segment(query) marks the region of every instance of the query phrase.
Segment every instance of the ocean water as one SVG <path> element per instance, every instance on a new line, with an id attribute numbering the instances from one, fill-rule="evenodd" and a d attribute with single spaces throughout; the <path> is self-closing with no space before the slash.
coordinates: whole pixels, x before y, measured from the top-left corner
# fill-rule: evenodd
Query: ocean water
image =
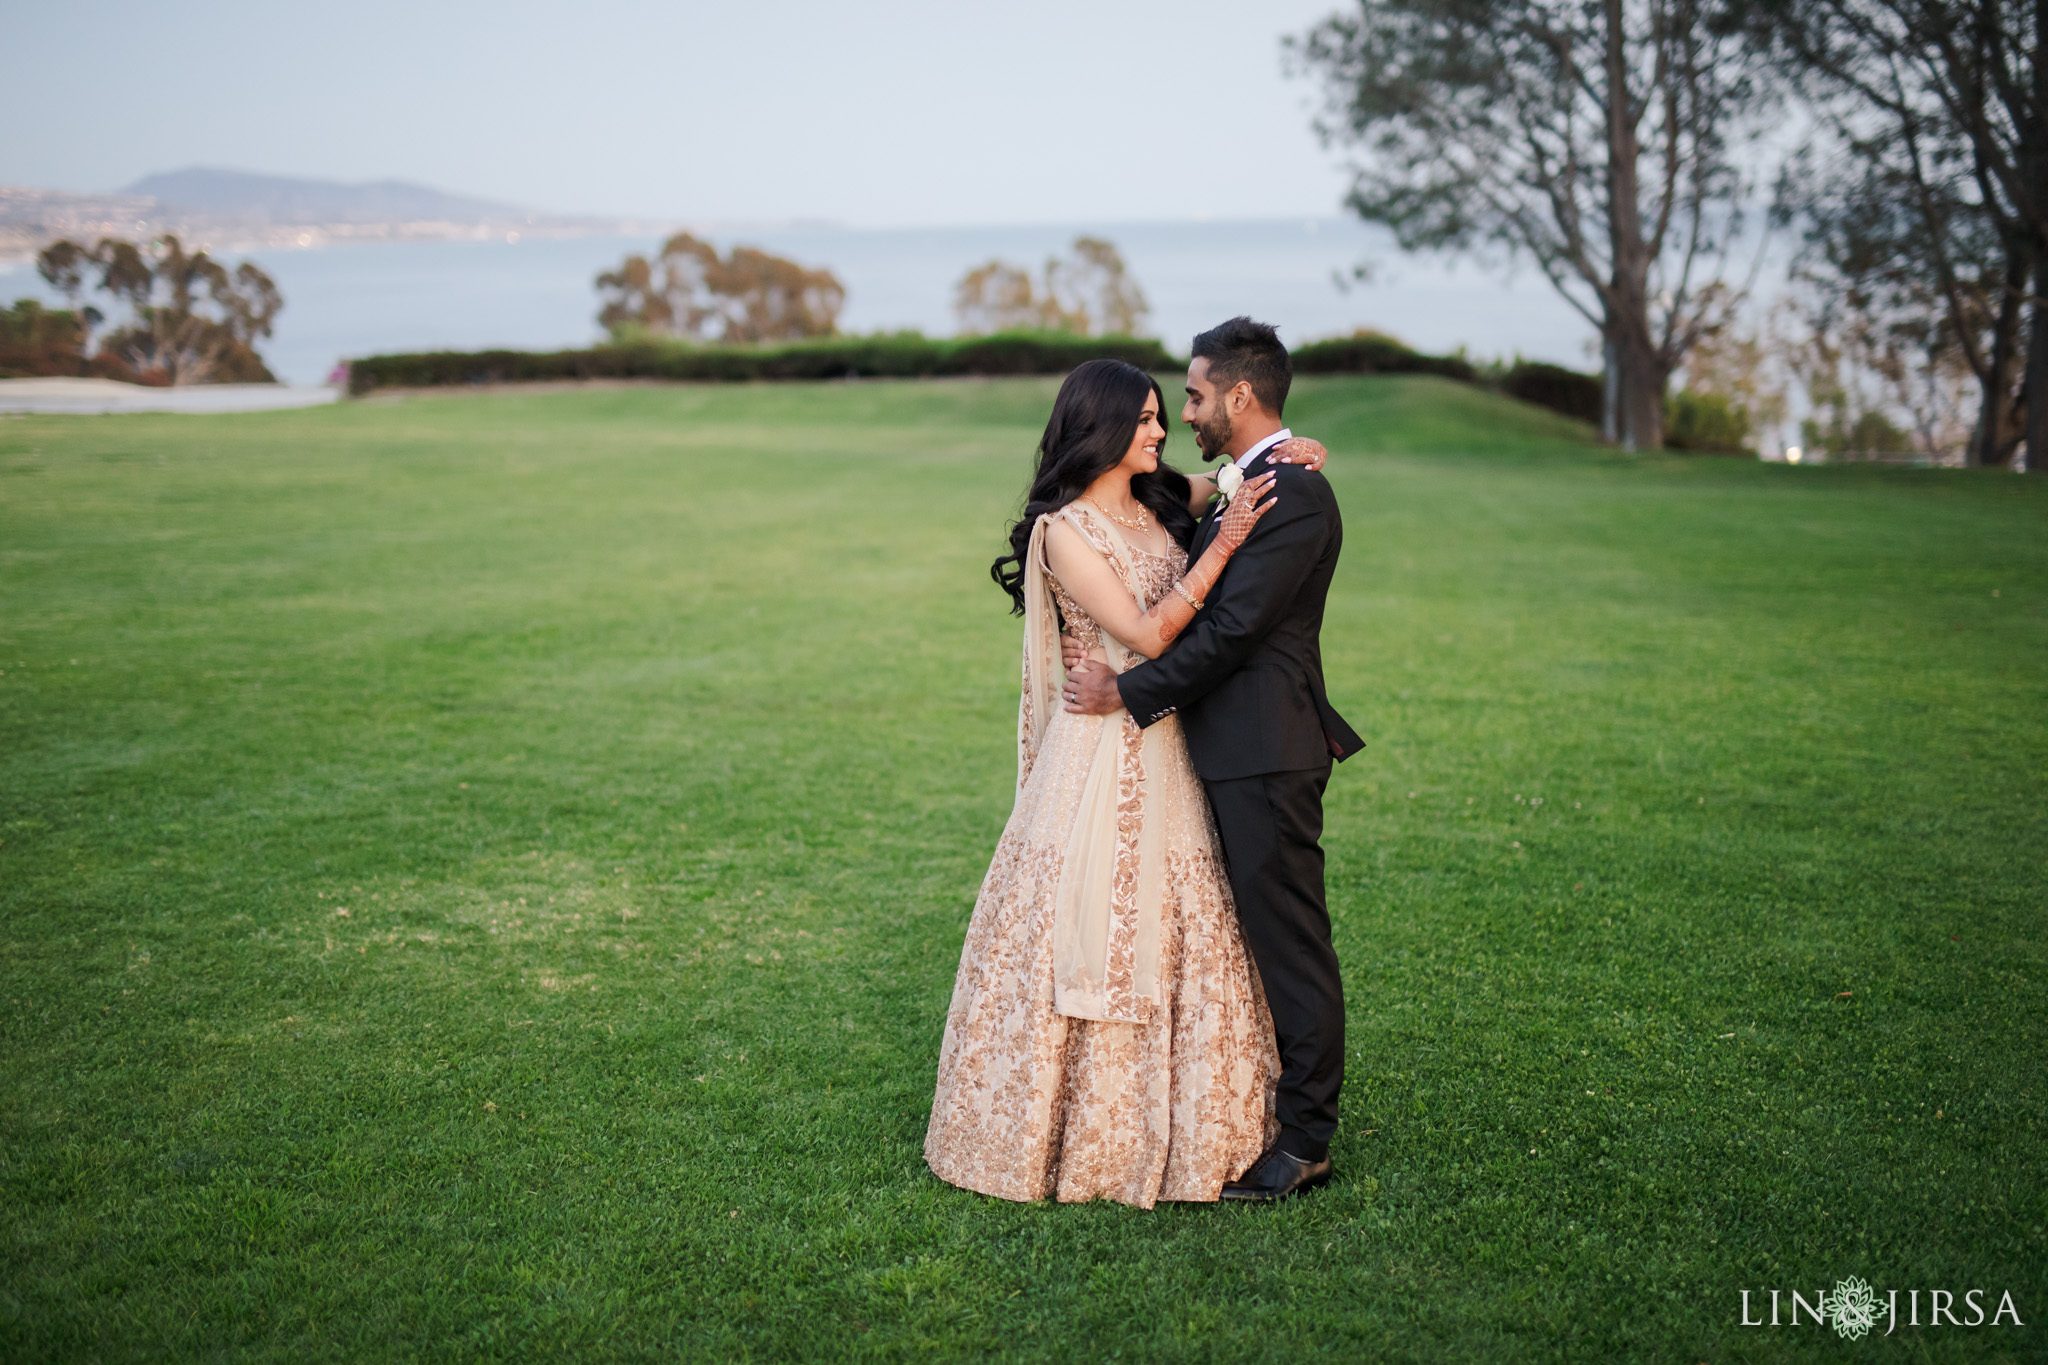
<path id="1" fill-rule="evenodd" d="M 1531 269 L 1512 275 L 1400 253 L 1383 231 L 1340 217 L 1309 219 L 960 228 L 874 229 L 791 227 L 711 236 L 725 246 L 738 239 L 837 273 L 849 292 L 840 325 L 851 332 L 914 327 L 934 336 L 952 332 L 951 289 L 962 273 L 994 257 L 1036 268 L 1084 231 L 1114 240 L 1152 307 L 1150 329 L 1181 353 L 1194 332 L 1240 312 L 1274 322 L 1291 344 L 1371 326 L 1433 353 L 1464 347 L 1476 357 L 1525 356 L 1588 369 L 1592 329 Z M 382 352 L 439 349 L 573 347 L 600 339 L 594 277 L 632 252 L 651 252 L 655 238 L 519 239 L 515 241 L 378 243 L 250 253 L 277 281 L 287 302 L 264 354 L 281 380 L 317 384 L 344 358 Z M 30 264 L 0 267 L 0 298 L 51 297 Z M 1364 261 L 1373 268 L 1371 280 L 1342 289 L 1336 280 Z"/>

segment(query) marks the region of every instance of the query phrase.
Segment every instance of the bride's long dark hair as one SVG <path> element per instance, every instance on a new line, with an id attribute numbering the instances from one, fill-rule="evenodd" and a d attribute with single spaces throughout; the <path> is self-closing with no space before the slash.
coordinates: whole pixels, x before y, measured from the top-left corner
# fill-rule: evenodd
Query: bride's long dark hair
<path id="1" fill-rule="evenodd" d="M 1033 527 L 1040 515 L 1059 510 L 1080 496 L 1093 481 L 1119 464 L 1129 451 L 1147 395 L 1157 400 L 1162 428 L 1168 419 L 1160 386 L 1140 368 L 1116 359 L 1096 359 L 1078 366 L 1063 382 L 1039 446 L 1037 465 L 1021 518 L 1009 528 L 1010 552 L 993 561 L 990 577 L 1013 598 L 1013 614 L 1024 613 L 1023 564 Z M 1191 544 L 1196 524 L 1188 505 L 1191 491 L 1189 479 L 1163 462 L 1164 437 L 1158 470 L 1131 478 L 1131 494 L 1154 515 L 1183 550 Z"/>

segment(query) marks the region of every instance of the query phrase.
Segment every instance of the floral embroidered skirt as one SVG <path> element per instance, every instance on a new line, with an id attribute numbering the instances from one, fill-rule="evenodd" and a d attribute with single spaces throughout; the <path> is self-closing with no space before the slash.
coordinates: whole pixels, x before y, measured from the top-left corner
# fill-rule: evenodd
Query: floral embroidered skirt
<path id="1" fill-rule="evenodd" d="M 1123 712 L 1105 719 L 1062 713 L 1053 719 L 994 856 L 970 920 L 947 1019 L 925 1152 L 931 1170 L 951 1184 L 1016 1201 L 1106 1198 L 1148 1209 L 1158 1200 L 1214 1201 L 1223 1183 L 1243 1173 L 1277 1131 L 1273 1099 L 1279 1064 L 1270 1017 L 1239 930 L 1210 811 L 1174 716 L 1160 721 L 1163 757 L 1145 776 L 1165 824 L 1160 971 L 1164 1007 L 1143 1024 L 1074 1019 L 1053 1012 L 1053 906 L 1064 854 L 1102 724 L 1127 724 Z"/>

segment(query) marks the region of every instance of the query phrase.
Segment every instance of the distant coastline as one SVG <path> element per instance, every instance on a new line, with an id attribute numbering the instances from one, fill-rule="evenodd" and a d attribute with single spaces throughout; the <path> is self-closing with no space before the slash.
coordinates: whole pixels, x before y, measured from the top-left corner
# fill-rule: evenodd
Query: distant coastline
<path id="1" fill-rule="evenodd" d="M 352 243 L 442 241 L 518 241 L 524 238 L 655 237 L 677 229 L 678 222 L 543 213 L 395 181 L 349 184 L 199 168 L 148 177 L 116 193 L 91 194 L 22 186 L 0 186 L 0 264 L 24 263 L 58 239 L 93 241 L 109 236 L 142 240 L 175 233 L 189 248 L 239 253 L 262 249 L 308 249 Z"/>
<path id="2" fill-rule="evenodd" d="M 144 240 L 174 233 L 190 248 L 215 252 L 243 253 L 261 249 L 310 249 L 350 243 L 418 241 L 509 241 L 603 236 L 658 237 L 675 229 L 675 223 L 530 214 L 466 220 L 428 219 L 281 222 L 188 211 L 142 196 L 77 194 L 14 186 L 0 186 L 0 265 L 30 261 L 50 243 L 65 238 L 91 242 L 107 236 Z"/>

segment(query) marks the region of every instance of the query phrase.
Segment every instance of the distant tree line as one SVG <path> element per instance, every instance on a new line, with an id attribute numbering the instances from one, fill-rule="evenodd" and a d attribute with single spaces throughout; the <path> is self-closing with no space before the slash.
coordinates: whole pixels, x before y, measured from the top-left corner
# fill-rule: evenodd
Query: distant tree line
<path id="1" fill-rule="evenodd" d="M 845 287 L 829 270 L 809 268 L 755 247 L 737 245 L 722 255 L 714 246 L 686 232 L 669 237 L 654 258 L 630 254 L 619 267 L 596 277 L 602 305 L 597 319 L 614 339 L 648 336 L 734 344 L 758 344 L 834 335 L 845 298 Z"/>
<path id="2" fill-rule="evenodd" d="M 615 341 L 644 337 L 735 345 L 788 342 L 836 335 L 847 291 L 831 270 L 809 267 L 754 246 L 737 245 L 724 252 L 687 231 L 670 237 L 653 257 L 635 254 L 597 277 L 600 324 Z M 1002 260 L 991 260 L 967 272 L 954 286 L 954 311 L 959 333 L 970 337 L 1015 332 L 1041 332 L 1085 336 L 1142 336 L 1150 307 L 1114 244 L 1101 238 L 1077 236 L 1068 255 L 1048 257 L 1039 274 Z"/>
<path id="3" fill-rule="evenodd" d="M 1143 336 L 1150 306 L 1114 244 L 1100 237 L 1078 236 L 1066 256 L 1049 256 L 1037 277 L 1025 268 L 996 258 L 968 271 L 955 285 L 953 310 L 959 331 L 968 336 L 1023 329 L 1080 335 Z"/>
<path id="4" fill-rule="evenodd" d="M 0 371 L 10 375 L 92 376 L 159 385 L 276 381 L 254 347 L 270 334 L 284 301 L 273 280 L 255 263 L 245 262 L 231 270 L 203 251 L 189 252 L 175 235 L 145 243 L 105 238 L 90 247 L 65 239 L 52 244 L 38 254 L 38 274 L 71 303 L 69 309 L 49 309 L 32 300 L 21 300 L 0 314 Z M 94 299 L 104 300 L 115 312 L 110 316 Z"/>
<path id="5" fill-rule="evenodd" d="M 2024 445 L 2031 470 L 2048 470 L 2048 59 L 2042 55 L 2048 5 L 2007 0 L 1361 0 L 1289 43 L 1298 67 L 1320 78 L 1328 100 L 1318 130 L 1356 155 L 1350 208 L 1391 229 L 1402 248 L 1531 261 L 1599 333 L 1603 358 L 1601 421 L 1608 438 L 1635 449 L 1660 448 L 1671 425 L 1728 430 L 1783 418 L 1789 388 L 1803 388 L 1812 410 L 1803 435 L 1845 451 L 1880 443 L 1965 444 L 1973 464 L 2004 465 Z M 1768 193 L 1771 220 L 1798 233 L 1794 294 L 1761 323 L 1743 314 L 1755 268 L 1736 258 Z M 1796 153 L 1773 168 L 1767 140 L 1790 125 L 1812 130 Z"/>

